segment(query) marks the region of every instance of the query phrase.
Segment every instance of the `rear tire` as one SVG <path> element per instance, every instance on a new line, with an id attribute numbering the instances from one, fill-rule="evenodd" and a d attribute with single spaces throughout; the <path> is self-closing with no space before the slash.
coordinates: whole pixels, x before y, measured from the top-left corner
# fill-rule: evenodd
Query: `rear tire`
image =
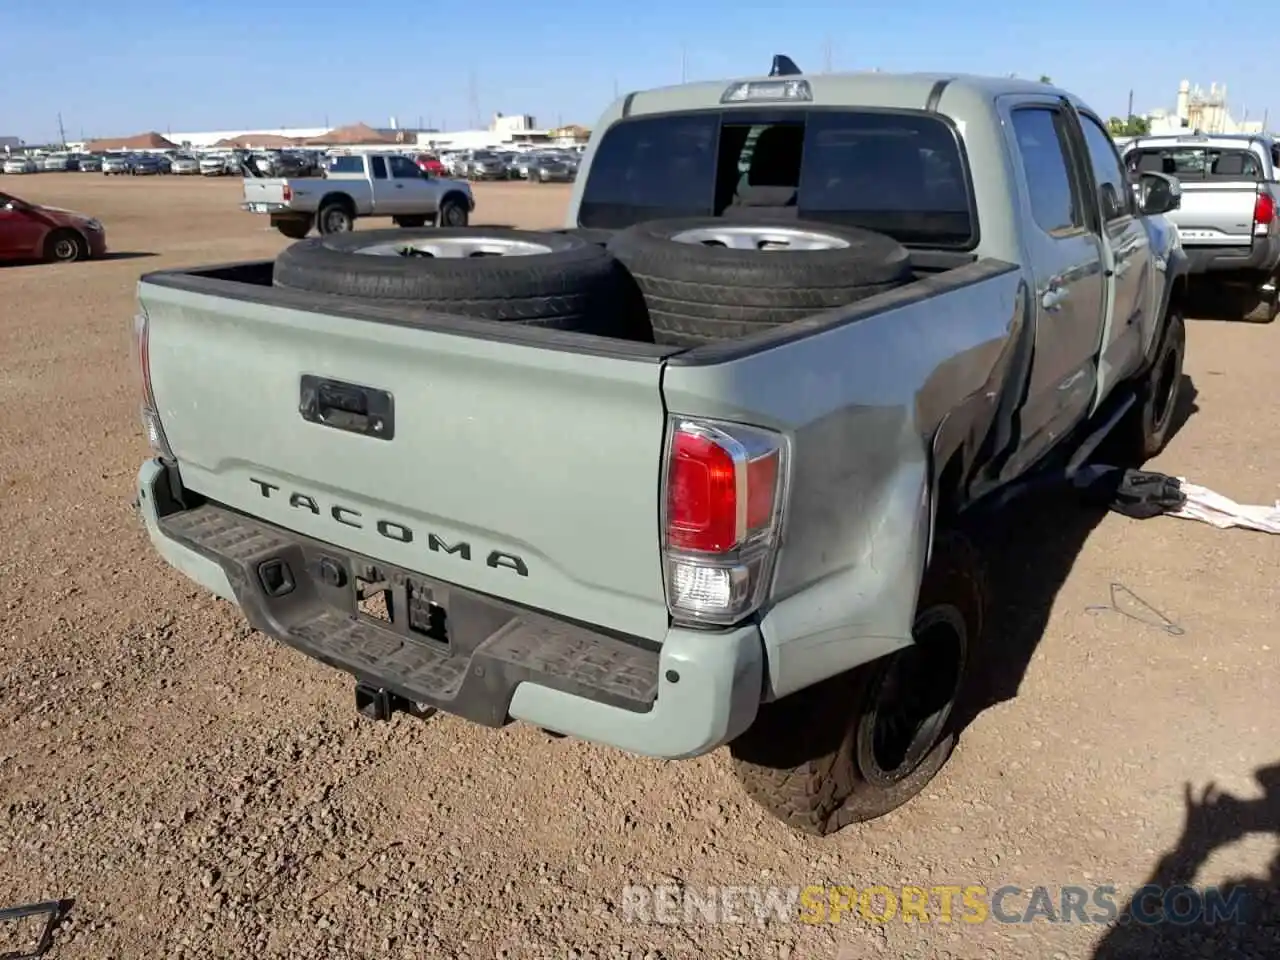
<path id="1" fill-rule="evenodd" d="M 298 219 L 281 218 L 272 223 L 278 231 L 287 238 L 294 240 L 302 240 L 306 238 L 312 229 L 313 223 L 311 218 Z"/>
<path id="2" fill-rule="evenodd" d="M 1239 305 L 1241 319 L 1247 322 L 1268 324 L 1273 322 L 1280 311 L 1280 300 L 1275 293 L 1268 294 L 1258 289 L 1246 289 L 1239 292 Z"/>
<path id="3" fill-rule="evenodd" d="M 348 203 L 337 201 L 329 201 L 319 209 L 316 219 L 316 227 L 318 232 L 325 236 L 345 234 L 351 232 L 354 228 L 355 216 Z"/>
<path id="4" fill-rule="evenodd" d="M 394 229 L 325 236 L 289 246 L 276 260 L 274 281 L 277 286 L 369 301 L 406 303 L 425 311 L 605 334 L 605 328 L 616 332 L 636 311 L 627 307 L 627 279 L 620 265 L 602 247 L 567 235 L 493 227 L 414 231 Z M 432 256 L 429 251 L 451 244 L 467 247 L 488 242 L 494 248 L 511 250 L 514 244 L 536 244 L 546 251 L 500 256 Z M 396 250 L 413 247 L 418 255 L 394 255 Z M 362 252 L 371 248 L 383 250 L 378 254 Z"/>
<path id="5" fill-rule="evenodd" d="M 735 773 L 749 796 L 775 817 L 802 833 L 827 836 L 852 823 L 876 819 L 916 797 L 944 766 L 957 740 L 953 709 L 962 696 L 982 631 L 986 598 L 982 562 L 968 540 L 953 532 L 938 536 L 933 559 L 921 585 L 914 630 L 916 644 L 763 706 L 750 730 L 729 745 Z M 921 701 L 914 721 L 908 704 L 901 724 L 891 710 L 895 688 Z"/>
<path id="6" fill-rule="evenodd" d="M 1136 403 L 1121 424 L 1119 458 L 1129 465 L 1140 466 L 1163 451 L 1172 433 L 1182 388 L 1186 338 L 1185 322 L 1179 310 L 1170 311 L 1156 356 L 1137 391 Z"/>
<path id="7" fill-rule="evenodd" d="M 643 222 L 618 233 L 608 248 L 626 266 L 641 288 L 658 343 L 689 347 L 743 337 L 849 304 L 908 283 L 912 279 L 908 251 L 893 238 L 866 230 L 793 220 L 772 220 L 763 215 L 759 221 L 700 218 Z M 762 246 L 766 243 L 795 243 L 793 249 Z M 744 244 L 738 247 L 725 246 L 730 241 Z"/>

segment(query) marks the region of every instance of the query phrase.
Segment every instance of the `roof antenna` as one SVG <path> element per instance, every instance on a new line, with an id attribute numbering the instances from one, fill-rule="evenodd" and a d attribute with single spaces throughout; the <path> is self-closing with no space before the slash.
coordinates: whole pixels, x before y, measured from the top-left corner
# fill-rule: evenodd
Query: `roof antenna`
<path id="1" fill-rule="evenodd" d="M 773 60 L 769 76 L 773 77 L 786 76 L 794 76 L 801 75 L 802 72 L 792 59 L 785 55 L 781 54 L 775 54 Z"/>

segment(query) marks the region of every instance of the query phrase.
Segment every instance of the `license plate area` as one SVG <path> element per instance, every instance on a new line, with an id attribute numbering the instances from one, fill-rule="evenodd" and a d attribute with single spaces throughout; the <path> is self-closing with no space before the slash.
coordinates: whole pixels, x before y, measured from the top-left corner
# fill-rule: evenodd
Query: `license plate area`
<path id="1" fill-rule="evenodd" d="M 412 575 L 373 563 L 357 561 L 353 563 L 352 581 L 348 597 L 348 613 L 363 621 L 434 646 L 446 653 L 451 650 L 447 601 L 447 590 L 428 583 Z"/>

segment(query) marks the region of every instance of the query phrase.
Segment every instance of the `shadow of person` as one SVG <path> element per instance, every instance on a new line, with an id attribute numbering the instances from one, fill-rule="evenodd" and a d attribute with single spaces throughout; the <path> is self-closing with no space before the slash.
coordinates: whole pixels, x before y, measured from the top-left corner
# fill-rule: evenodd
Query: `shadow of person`
<path id="1" fill-rule="evenodd" d="M 1280 957 L 1280 853 L 1271 861 L 1267 876 L 1233 878 L 1215 887 L 1197 891 L 1191 888 L 1198 870 L 1216 849 L 1252 834 L 1268 834 L 1280 839 L 1280 763 L 1256 771 L 1255 777 L 1263 789 L 1263 796 L 1253 801 L 1218 793 L 1212 784 L 1197 797 L 1186 785 L 1186 822 L 1177 845 L 1157 863 L 1145 884 L 1132 896 L 1092 954 L 1092 960 L 1184 960 L 1197 957 L 1266 959 Z"/>
<path id="2" fill-rule="evenodd" d="M 1090 534 L 1108 513 L 1107 505 L 1094 503 L 1060 476 L 1049 473 L 1047 481 L 1035 483 L 1030 493 L 990 513 L 985 511 L 966 523 L 966 532 L 974 541 L 986 564 L 988 607 L 980 657 L 953 717 L 958 733 L 986 709 L 1014 699 L 1045 630 L 1055 600 Z M 1199 409 L 1196 403 L 1197 391 L 1190 377 L 1183 376 L 1170 430 L 1171 439 Z M 1118 462 L 1119 439 L 1107 439 L 1089 461 L 1111 465 Z"/>

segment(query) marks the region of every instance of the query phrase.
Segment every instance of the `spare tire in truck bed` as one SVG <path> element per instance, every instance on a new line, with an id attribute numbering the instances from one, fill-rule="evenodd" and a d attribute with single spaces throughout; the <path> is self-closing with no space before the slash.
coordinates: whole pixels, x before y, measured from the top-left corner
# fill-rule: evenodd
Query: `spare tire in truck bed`
<path id="1" fill-rule="evenodd" d="M 691 346 L 737 338 L 866 298 L 912 281 L 908 251 L 893 238 L 863 229 L 796 220 L 692 218 L 643 222 L 618 233 L 607 247 L 626 267 L 641 289 L 657 343 Z"/>
<path id="2" fill-rule="evenodd" d="M 323 236 L 291 245 L 276 260 L 272 282 L 281 287 L 370 301 L 411 303 L 424 309 L 468 317 L 606 334 L 619 320 L 621 300 L 631 283 L 616 260 L 601 246 L 567 234 L 495 228 L 472 227 L 362 231 Z"/>

